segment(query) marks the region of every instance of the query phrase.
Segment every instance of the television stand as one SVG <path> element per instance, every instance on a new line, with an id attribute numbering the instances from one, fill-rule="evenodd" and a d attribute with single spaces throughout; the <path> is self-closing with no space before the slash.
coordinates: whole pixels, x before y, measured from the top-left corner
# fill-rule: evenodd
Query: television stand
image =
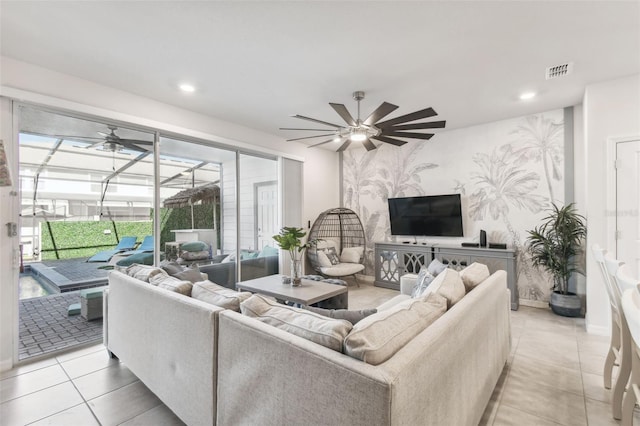
<path id="1" fill-rule="evenodd" d="M 504 269 L 507 273 L 507 282 L 511 295 L 511 310 L 518 310 L 519 302 L 516 277 L 516 252 L 512 249 L 495 249 L 475 247 L 445 246 L 438 244 L 426 242 L 419 244 L 406 241 L 401 243 L 385 242 L 375 243 L 375 286 L 400 290 L 400 276 L 409 273 L 417 274 L 422 266 L 428 266 L 433 259 L 437 259 L 454 269 L 460 270 L 474 262 L 482 263 L 488 266 L 490 273 Z"/>

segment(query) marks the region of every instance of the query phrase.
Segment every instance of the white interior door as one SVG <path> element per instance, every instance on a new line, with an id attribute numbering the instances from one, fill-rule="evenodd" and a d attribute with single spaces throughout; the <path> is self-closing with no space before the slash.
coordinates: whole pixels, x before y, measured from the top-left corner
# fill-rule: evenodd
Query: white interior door
<path id="1" fill-rule="evenodd" d="M 634 273 L 636 278 L 640 277 L 640 141 L 629 141 L 616 143 L 616 257 L 627 264 Z"/>
<path id="2" fill-rule="evenodd" d="M 277 228 L 277 182 L 266 184 L 258 184 L 256 188 L 256 216 L 257 234 L 256 249 L 259 250 L 268 245 L 275 247 L 272 236 L 278 233 Z"/>

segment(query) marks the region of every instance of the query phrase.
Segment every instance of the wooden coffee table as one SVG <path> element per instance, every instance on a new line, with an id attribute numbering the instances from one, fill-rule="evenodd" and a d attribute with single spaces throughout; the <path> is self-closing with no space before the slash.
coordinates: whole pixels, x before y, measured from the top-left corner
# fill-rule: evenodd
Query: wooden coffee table
<path id="1" fill-rule="evenodd" d="M 270 296 L 280 300 L 293 302 L 302 305 L 310 305 L 349 292 L 346 286 L 339 285 L 323 282 L 303 279 L 300 286 L 294 287 L 289 284 L 282 284 L 282 275 L 277 274 L 241 282 L 236 284 L 237 289 Z"/>

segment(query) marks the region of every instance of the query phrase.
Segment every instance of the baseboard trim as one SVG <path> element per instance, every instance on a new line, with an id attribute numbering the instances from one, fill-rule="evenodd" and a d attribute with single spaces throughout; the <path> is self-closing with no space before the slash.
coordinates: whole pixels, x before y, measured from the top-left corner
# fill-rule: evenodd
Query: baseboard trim
<path id="1" fill-rule="evenodd" d="M 13 361 L 10 359 L 7 359 L 0 361 L 0 372 L 3 372 L 9 370 L 13 368 Z"/>
<path id="2" fill-rule="evenodd" d="M 549 303 L 545 301 L 540 301 L 520 298 L 519 300 L 519 304 L 523 306 L 527 306 L 530 307 L 548 309 L 549 307 Z"/>
<path id="3" fill-rule="evenodd" d="M 598 326 L 587 324 L 586 327 L 586 331 L 590 334 L 605 336 L 610 336 L 610 329 L 607 327 L 602 326 Z"/>

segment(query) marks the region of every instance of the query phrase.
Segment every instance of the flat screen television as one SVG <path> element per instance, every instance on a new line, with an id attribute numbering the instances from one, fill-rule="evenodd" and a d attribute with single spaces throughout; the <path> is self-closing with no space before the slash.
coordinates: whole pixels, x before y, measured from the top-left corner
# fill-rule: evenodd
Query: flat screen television
<path id="1" fill-rule="evenodd" d="M 423 236 L 436 236 L 463 237 L 461 202 L 460 194 L 443 195 L 396 198 L 388 199 L 390 222 L 392 235 Z"/>

